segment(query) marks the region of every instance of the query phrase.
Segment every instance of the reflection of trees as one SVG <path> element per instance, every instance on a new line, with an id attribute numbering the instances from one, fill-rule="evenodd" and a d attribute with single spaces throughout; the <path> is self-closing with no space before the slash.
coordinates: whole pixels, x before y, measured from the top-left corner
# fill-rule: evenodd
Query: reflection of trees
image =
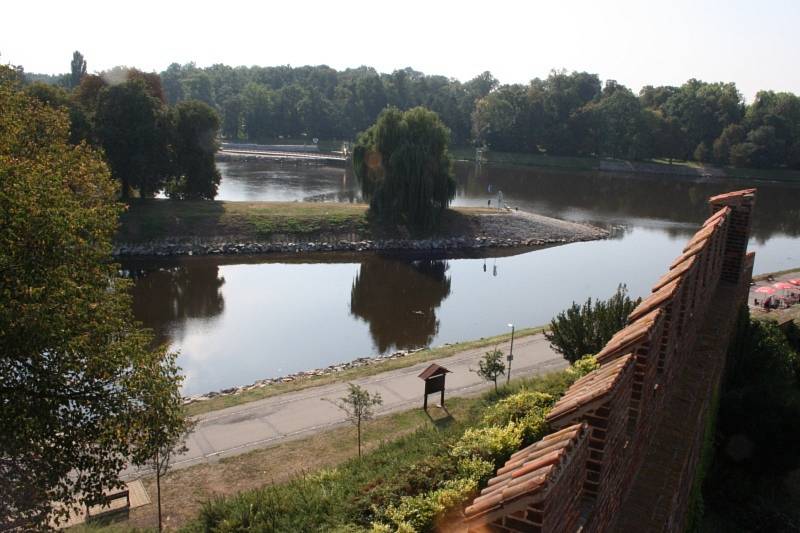
<path id="1" fill-rule="evenodd" d="M 448 263 L 442 260 L 417 260 L 413 261 L 382 257 L 370 257 L 361 264 L 359 273 L 355 278 L 351 292 L 351 313 L 369 323 L 371 335 L 381 354 L 393 347 L 404 349 L 427 346 L 437 334 L 439 323 L 434 312 L 450 293 L 451 281 L 446 274 Z"/>
<path id="2" fill-rule="evenodd" d="M 188 265 L 179 264 L 160 267 L 132 265 L 123 265 L 123 273 L 135 281 L 131 291 L 133 301 L 132 305 L 135 317 L 147 327 L 153 330 L 159 342 L 168 342 L 168 334 L 188 318 L 210 318 L 221 314 L 224 309 L 224 298 L 220 289 L 226 280 L 218 276 L 218 264 L 194 263 Z"/>
<path id="3" fill-rule="evenodd" d="M 755 186 L 758 190 L 752 233 L 757 239 L 764 240 L 777 233 L 800 236 L 800 187 L 794 184 L 762 183 L 755 184 L 748 180 L 716 179 L 701 181 L 674 176 L 648 176 L 586 171 L 564 171 L 541 168 L 514 166 L 486 165 L 476 168 L 474 164 L 464 163 L 455 166 L 459 195 L 484 198 L 488 197 L 487 186 L 492 185 L 493 194 L 502 189 L 507 202 L 547 215 L 563 218 L 577 218 L 601 224 L 609 222 L 622 223 L 631 219 L 657 219 L 680 223 L 699 224 L 708 216 L 707 198 L 720 193 Z M 683 234 L 687 229 L 669 228 L 672 233 Z"/>

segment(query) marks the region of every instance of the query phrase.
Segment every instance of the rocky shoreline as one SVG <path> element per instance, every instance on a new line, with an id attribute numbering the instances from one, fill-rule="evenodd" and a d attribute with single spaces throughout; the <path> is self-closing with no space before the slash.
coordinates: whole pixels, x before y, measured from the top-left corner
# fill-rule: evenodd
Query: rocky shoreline
<path id="1" fill-rule="evenodd" d="M 411 350 L 402 350 L 389 354 L 367 357 L 362 357 L 345 363 L 333 364 L 326 367 L 305 371 L 301 371 L 284 376 L 262 379 L 248 385 L 228 388 L 218 391 L 214 391 L 198 395 L 189 396 L 183 398 L 184 405 L 208 400 L 221 396 L 228 396 L 280 384 L 293 382 L 300 379 L 336 374 L 346 370 L 379 364 L 386 361 L 402 358 L 426 349 L 425 347 Z"/>
<path id="2" fill-rule="evenodd" d="M 116 242 L 112 254 L 118 257 L 159 257 L 225 255 L 252 255 L 278 253 L 355 252 L 374 251 L 467 251 L 485 249 L 529 247 L 602 239 L 608 237 L 608 231 L 599 228 L 523 212 L 510 211 L 476 217 L 479 221 L 477 231 L 469 235 L 450 237 L 435 237 L 423 239 L 398 238 L 376 239 L 343 238 L 335 236 L 316 238 L 287 235 L 263 240 L 220 238 L 175 238 L 139 243 Z"/>

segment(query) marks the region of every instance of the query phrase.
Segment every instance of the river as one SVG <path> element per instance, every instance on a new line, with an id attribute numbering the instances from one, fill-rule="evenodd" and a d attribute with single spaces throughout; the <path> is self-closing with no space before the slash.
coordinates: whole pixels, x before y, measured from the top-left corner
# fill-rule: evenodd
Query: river
<path id="1" fill-rule="evenodd" d="M 507 332 L 509 322 L 520 328 L 544 324 L 573 301 L 609 296 L 621 282 L 627 284 L 632 296 L 644 296 L 708 214 L 706 198 L 720 192 L 753 186 L 759 187 L 750 246 L 756 253 L 755 272 L 768 272 L 800 266 L 800 185 L 734 180 L 698 180 L 589 172 L 566 172 L 523 167 L 456 164 L 458 190 L 455 205 L 486 205 L 490 198 L 494 205 L 501 190 L 507 205 L 559 218 L 611 228 L 613 238 L 493 257 L 450 257 L 366 254 L 219 258 L 215 257 L 124 261 L 123 268 L 133 279 L 134 315 L 179 353 L 179 363 L 186 377 L 182 393 L 192 395 L 251 383 L 260 378 L 274 377 L 395 350 L 462 341 Z M 359 197 L 355 180 L 341 168 L 297 166 L 254 161 L 219 163 L 223 177 L 218 200 L 275 200 L 356 201 Z"/>

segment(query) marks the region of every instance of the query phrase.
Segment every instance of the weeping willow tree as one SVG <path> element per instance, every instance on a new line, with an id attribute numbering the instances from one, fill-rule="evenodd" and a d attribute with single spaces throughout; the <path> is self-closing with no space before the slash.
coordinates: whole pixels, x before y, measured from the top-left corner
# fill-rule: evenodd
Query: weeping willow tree
<path id="1" fill-rule="evenodd" d="M 353 159 L 355 172 L 365 198 L 369 200 L 371 213 L 382 221 L 424 231 L 434 229 L 455 194 L 455 182 L 452 176 L 452 160 L 447 149 L 450 133 L 436 113 L 422 107 L 417 107 L 403 112 L 396 108 L 388 108 L 381 113 L 376 123 L 360 135 L 354 149 Z"/>

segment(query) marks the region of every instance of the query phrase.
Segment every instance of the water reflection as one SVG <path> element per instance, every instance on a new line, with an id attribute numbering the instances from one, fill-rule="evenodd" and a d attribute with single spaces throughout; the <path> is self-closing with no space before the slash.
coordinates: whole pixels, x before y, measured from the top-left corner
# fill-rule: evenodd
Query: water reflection
<path id="1" fill-rule="evenodd" d="M 496 197 L 501 190 L 507 204 L 550 216 L 605 226 L 619 224 L 660 228 L 672 236 L 688 236 L 696 230 L 696 225 L 708 215 L 707 198 L 722 192 L 749 187 L 758 187 L 752 234 L 759 242 L 763 242 L 774 234 L 800 236 L 800 184 L 794 184 L 728 179 L 711 179 L 697 180 L 674 176 L 650 176 L 593 172 L 562 171 L 529 167 L 482 165 L 460 163 L 455 166 L 458 185 L 456 205 L 486 206 L 487 199 Z"/>
<path id="2" fill-rule="evenodd" d="M 436 316 L 436 310 L 451 291 L 451 278 L 446 274 L 449 268 L 447 261 L 430 259 L 406 260 L 399 258 L 372 256 L 362 262 L 353 283 L 350 301 L 350 314 L 362 319 L 369 324 L 370 333 L 378 351 L 382 353 L 394 348 L 405 349 L 427 346 L 439 331 L 439 321 Z"/>
<path id="3" fill-rule="evenodd" d="M 208 322 L 224 312 L 225 304 L 222 289 L 226 278 L 219 276 L 219 265 L 208 262 L 195 262 L 187 264 L 180 260 L 162 262 L 156 265 L 136 260 L 123 263 L 123 274 L 135 281 L 131 291 L 133 312 L 136 318 L 153 331 L 158 342 L 178 341 L 183 338 L 187 319 L 200 319 Z"/>

